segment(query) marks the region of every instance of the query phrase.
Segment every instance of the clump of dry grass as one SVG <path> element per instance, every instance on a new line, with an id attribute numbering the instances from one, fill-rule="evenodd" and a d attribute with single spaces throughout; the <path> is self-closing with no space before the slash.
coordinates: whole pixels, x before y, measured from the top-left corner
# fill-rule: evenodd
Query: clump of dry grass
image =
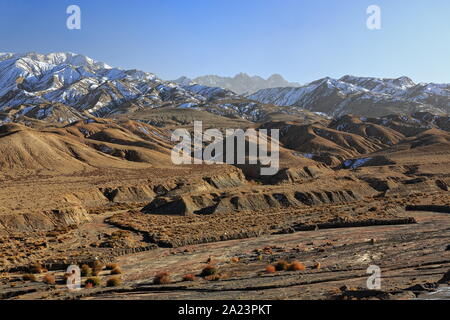
<path id="1" fill-rule="evenodd" d="M 302 263 L 297 261 L 295 261 L 291 263 L 288 268 L 289 271 L 302 271 L 306 270 L 306 266 Z"/>
<path id="2" fill-rule="evenodd" d="M 92 264 L 92 275 L 97 276 L 100 274 L 100 273 L 105 267 L 101 262 L 96 260 Z"/>
<path id="3" fill-rule="evenodd" d="M 88 288 L 96 287 L 101 285 L 101 281 L 99 277 L 89 277 L 85 282 L 85 287 Z"/>
<path id="4" fill-rule="evenodd" d="M 155 284 L 159 285 L 163 284 L 167 284 L 171 283 L 171 277 L 169 273 L 167 272 L 160 272 L 154 277 L 153 282 Z"/>
<path id="5" fill-rule="evenodd" d="M 29 281 L 36 282 L 37 280 L 36 281 L 36 276 L 33 274 L 26 274 L 22 276 L 22 279 L 25 281 Z"/>
<path id="6" fill-rule="evenodd" d="M 183 276 L 183 281 L 194 281 L 196 280 L 196 276 L 193 274 L 187 274 Z"/>
<path id="7" fill-rule="evenodd" d="M 54 285 L 56 282 L 55 278 L 54 276 L 50 274 L 46 274 L 43 278 L 43 282 L 50 285 Z"/>
<path id="8" fill-rule="evenodd" d="M 219 274 L 212 274 L 214 275 L 205 276 L 205 280 L 210 281 L 218 281 L 222 279 L 221 275 Z"/>
<path id="9" fill-rule="evenodd" d="M 30 273 L 37 274 L 43 273 L 47 271 L 40 263 L 35 263 L 30 266 L 29 271 Z"/>
<path id="10" fill-rule="evenodd" d="M 314 265 L 314 269 L 320 270 L 321 268 L 321 263 L 320 262 L 316 262 Z"/>
<path id="11" fill-rule="evenodd" d="M 267 265 L 269 266 L 266 266 L 266 273 L 275 273 L 276 271 L 276 270 L 275 266 L 271 265 Z"/>
<path id="12" fill-rule="evenodd" d="M 106 284 L 108 288 L 109 287 L 116 287 L 121 285 L 122 281 L 120 277 L 113 277 L 109 279 L 108 279 Z"/>
<path id="13" fill-rule="evenodd" d="M 277 271 L 284 271 L 288 270 L 289 266 L 289 263 L 287 261 L 283 260 L 279 260 L 275 265 L 276 272 Z"/>
<path id="14" fill-rule="evenodd" d="M 93 271 L 91 267 L 85 264 L 83 266 L 82 264 L 81 271 L 81 276 L 85 277 L 89 277 L 93 275 L 92 274 Z"/>
<path id="15" fill-rule="evenodd" d="M 202 271 L 200 275 L 203 277 L 206 277 L 214 275 L 218 273 L 218 269 L 214 266 L 212 265 L 207 265 Z"/>
<path id="16" fill-rule="evenodd" d="M 111 263 L 106 265 L 106 270 L 112 270 L 116 268 L 119 268 L 119 265 L 116 263 Z"/>
<path id="17" fill-rule="evenodd" d="M 111 270 L 111 274 L 114 275 L 122 274 L 122 271 L 120 267 L 117 266 Z"/>

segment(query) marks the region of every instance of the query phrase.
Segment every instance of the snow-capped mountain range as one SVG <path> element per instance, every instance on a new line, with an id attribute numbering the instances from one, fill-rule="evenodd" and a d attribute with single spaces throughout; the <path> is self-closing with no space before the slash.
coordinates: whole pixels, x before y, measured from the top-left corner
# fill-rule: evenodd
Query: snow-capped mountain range
<path id="1" fill-rule="evenodd" d="M 55 53 L 44 55 L 33 53 L 22 54 L 0 53 L 0 109 L 3 113 L 20 108 L 20 114 L 30 113 L 33 107 L 40 107 L 40 114 L 43 118 L 48 112 L 50 108 L 66 106 L 77 112 L 88 113 L 97 116 L 106 116 L 116 113 L 124 112 L 123 108 L 138 107 L 157 107 L 169 102 L 175 105 L 190 103 L 194 105 L 204 102 L 211 98 L 216 94 L 226 95 L 223 89 L 215 88 L 196 87 L 189 91 L 176 84 L 159 79 L 154 74 L 135 70 L 124 70 L 111 67 L 104 63 L 95 61 L 85 56 L 71 53 Z"/>
<path id="2" fill-rule="evenodd" d="M 264 89 L 246 97 L 259 102 L 287 106 L 298 106 L 312 111 L 325 113 L 331 116 L 340 116 L 346 114 L 355 114 L 369 116 L 380 116 L 392 113 L 403 114 L 418 112 L 430 112 L 436 114 L 446 114 L 450 112 L 450 84 L 421 83 L 417 84 L 407 77 L 403 77 L 396 79 L 387 79 L 345 76 L 340 79 L 324 78 L 297 88 L 276 88 Z"/>
<path id="3" fill-rule="evenodd" d="M 70 122 L 87 116 L 106 117 L 116 114 L 128 113 L 147 108 L 169 107 L 197 109 L 215 113 L 224 116 L 241 117 L 251 121 L 261 121 L 273 112 L 294 115 L 308 110 L 330 116 L 337 116 L 350 113 L 365 116 L 377 116 L 395 113 L 402 114 L 426 111 L 436 114 L 448 113 L 450 109 L 450 84 L 415 84 L 410 78 L 388 79 L 364 78 L 347 76 L 337 80 L 329 78 L 322 79 L 300 87 L 287 87 L 263 89 L 251 95 L 243 96 L 220 86 L 215 82 L 210 86 L 193 82 L 186 78 L 173 82 L 161 80 L 154 74 L 137 70 L 125 70 L 112 67 L 79 54 L 67 53 L 54 53 L 46 55 L 34 53 L 21 54 L 9 53 L 0 53 L 0 122 L 14 121 L 22 116 L 61 122 Z M 253 91 L 249 86 L 247 92 Z"/>
<path id="4" fill-rule="evenodd" d="M 250 94 L 258 91 L 264 89 L 278 87 L 300 87 L 299 83 L 288 82 L 280 74 L 273 74 L 267 79 L 257 76 L 250 76 L 245 73 L 240 73 L 232 77 L 223 77 L 215 75 L 209 75 L 198 77 L 194 79 L 190 79 L 184 76 L 178 79 L 173 81 L 179 84 L 184 85 L 198 84 L 211 87 L 218 87 L 229 90 L 241 95 Z"/>

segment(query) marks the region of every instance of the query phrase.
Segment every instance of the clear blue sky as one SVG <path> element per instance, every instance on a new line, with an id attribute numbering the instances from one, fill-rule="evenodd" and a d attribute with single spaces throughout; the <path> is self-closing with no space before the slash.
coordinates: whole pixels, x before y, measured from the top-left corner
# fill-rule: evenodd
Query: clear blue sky
<path id="1" fill-rule="evenodd" d="M 242 72 L 266 77 L 274 73 L 279 73 L 289 80 L 304 83 L 326 76 L 339 77 L 348 74 L 363 76 L 394 77 L 405 75 L 419 82 L 450 82 L 450 1 L 445 0 L 239 0 L 65 0 L 0 0 L 0 52 L 25 52 L 34 51 L 42 53 L 69 51 L 83 54 L 117 67 L 139 69 L 152 72 L 165 79 L 172 79 L 184 75 L 191 77 L 207 74 L 230 76 Z M 366 8 L 372 4 L 378 4 L 382 10 L 382 29 L 377 32 L 366 29 Z M 71 4 L 80 5 L 82 12 L 82 30 L 76 31 L 66 29 L 66 7 Z"/>

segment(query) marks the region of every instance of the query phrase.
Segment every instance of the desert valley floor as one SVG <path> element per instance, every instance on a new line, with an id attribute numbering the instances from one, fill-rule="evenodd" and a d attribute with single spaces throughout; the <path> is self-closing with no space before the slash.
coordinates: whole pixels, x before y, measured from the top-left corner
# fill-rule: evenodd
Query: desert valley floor
<path id="1" fill-rule="evenodd" d="M 173 166 L 169 160 L 170 140 L 169 131 L 140 122 L 125 120 L 90 119 L 63 126 L 36 123 L 3 125 L 0 129 L 0 145 L 3 157 L 0 196 L 0 297 L 4 299 L 406 299 L 426 297 L 448 283 L 450 266 L 450 184 L 449 134 L 444 130 L 433 128 L 421 132 L 412 124 L 397 118 L 395 122 L 396 130 L 350 116 L 339 119 L 363 134 L 349 133 L 329 128 L 335 124 L 268 123 L 263 126 L 287 127 L 291 132 L 280 151 L 281 171 L 270 178 L 258 176 L 251 167 L 224 165 Z M 69 265 L 91 266 L 99 283 L 75 292 L 67 290 L 64 276 Z M 367 268 L 372 265 L 381 267 L 382 290 L 367 290 Z M 305 145 L 319 144 L 331 151 L 326 158 L 315 159 L 304 154 L 309 150 L 300 149 Z M 295 145 L 295 130 L 310 141 Z M 114 286 L 105 286 L 109 279 L 121 277 Z M 166 281 L 153 281 L 163 274 Z M 295 262 L 299 267 L 292 269 L 288 264 Z M 87 274 L 82 280 L 82 284 L 92 276 Z M 269 269 L 270 265 L 276 266 L 279 271 Z M 353 138 L 353 146 L 346 141 Z M 415 127 L 419 133 L 410 133 Z"/>

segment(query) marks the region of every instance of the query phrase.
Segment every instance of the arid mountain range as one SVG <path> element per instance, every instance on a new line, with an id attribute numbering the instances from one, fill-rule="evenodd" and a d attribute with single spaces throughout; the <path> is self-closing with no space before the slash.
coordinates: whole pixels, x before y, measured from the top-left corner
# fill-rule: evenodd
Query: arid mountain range
<path id="1" fill-rule="evenodd" d="M 263 89 L 249 95 L 238 94 L 229 89 L 227 85 L 213 77 L 202 78 L 207 85 L 181 81 L 181 84 L 161 80 L 156 75 L 136 70 L 124 70 L 111 67 L 104 63 L 95 61 L 85 56 L 69 53 L 59 53 L 44 55 L 34 53 L 22 54 L 2 53 L 0 57 L 0 121 L 9 122 L 24 116 L 35 119 L 69 123 L 89 116 L 102 117 L 124 114 L 164 107 L 201 110 L 232 118 L 240 118 L 251 121 L 262 122 L 267 121 L 273 114 L 282 114 L 287 117 L 305 114 L 305 110 L 330 117 L 341 116 L 347 114 L 375 117 L 393 114 L 408 115 L 415 112 L 428 112 L 438 115 L 445 115 L 450 111 L 450 84 L 415 84 L 410 78 L 388 79 L 364 78 L 346 76 L 338 80 L 327 78 L 315 81 L 307 85 L 296 87 L 291 86 Z M 253 87 L 257 78 L 239 75 L 235 79 L 244 86 Z M 278 86 L 286 82 L 280 76 L 273 76 L 264 82 L 264 86 Z"/>

